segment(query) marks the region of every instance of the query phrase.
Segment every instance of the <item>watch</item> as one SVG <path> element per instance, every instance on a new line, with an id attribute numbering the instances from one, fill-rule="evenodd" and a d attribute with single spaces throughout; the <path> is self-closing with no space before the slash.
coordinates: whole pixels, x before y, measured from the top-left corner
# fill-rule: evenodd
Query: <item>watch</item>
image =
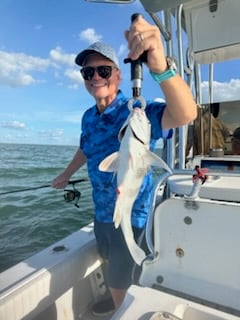
<path id="1" fill-rule="evenodd" d="M 177 68 L 176 65 L 175 61 L 170 57 L 166 57 L 167 69 L 165 72 L 161 73 L 157 73 L 150 71 L 150 73 L 154 80 L 160 84 L 161 83 L 176 75 Z"/>

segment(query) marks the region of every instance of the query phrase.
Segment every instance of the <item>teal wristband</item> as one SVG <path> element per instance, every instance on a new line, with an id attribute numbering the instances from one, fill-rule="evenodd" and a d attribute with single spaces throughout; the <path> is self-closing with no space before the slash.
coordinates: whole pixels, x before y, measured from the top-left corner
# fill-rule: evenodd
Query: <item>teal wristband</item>
<path id="1" fill-rule="evenodd" d="M 150 72 L 151 75 L 154 80 L 160 84 L 161 83 L 164 81 L 165 81 L 176 75 L 176 73 L 174 69 L 168 69 L 168 70 L 164 72 L 159 74 L 160 73 L 155 73 L 151 71 Z"/>

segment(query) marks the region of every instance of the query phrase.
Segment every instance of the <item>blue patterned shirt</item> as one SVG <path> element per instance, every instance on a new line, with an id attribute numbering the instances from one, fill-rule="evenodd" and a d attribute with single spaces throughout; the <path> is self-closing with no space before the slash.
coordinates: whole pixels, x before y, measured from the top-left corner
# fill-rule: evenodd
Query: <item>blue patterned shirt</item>
<path id="1" fill-rule="evenodd" d="M 120 143 L 118 139 L 118 133 L 129 114 L 129 110 L 127 105 L 128 99 L 119 91 L 115 99 L 107 108 L 103 113 L 99 112 L 96 105 L 87 110 L 84 114 L 82 120 L 82 131 L 80 141 L 80 146 L 87 159 L 88 172 L 92 187 L 93 203 L 94 201 L 96 219 L 101 222 L 109 223 L 113 223 L 113 214 L 117 195 L 116 190 L 117 187 L 116 174 L 107 172 L 102 172 L 98 170 L 98 166 L 103 159 L 112 153 L 118 151 L 120 147 Z M 132 225 L 141 229 L 145 224 L 150 205 L 151 192 L 153 187 L 152 175 L 150 171 L 145 177 L 138 196 L 134 204 L 132 211 Z M 150 150 L 154 149 L 157 139 L 162 138 L 169 138 L 172 134 L 172 130 L 162 130 L 161 123 L 162 116 L 165 104 L 154 101 L 148 102 L 145 110 L 147 116 L 151 123 L 151 133 Z M 140 101 L 135 102 L 134 107 L 138 106 Z"/>

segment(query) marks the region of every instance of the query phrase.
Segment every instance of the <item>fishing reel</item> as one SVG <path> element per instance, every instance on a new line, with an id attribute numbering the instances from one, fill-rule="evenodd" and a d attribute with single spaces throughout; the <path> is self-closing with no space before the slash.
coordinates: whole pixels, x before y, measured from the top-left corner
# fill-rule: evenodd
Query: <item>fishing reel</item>
<path id="1" fill-rule="evenodd" d="M 74 189 L 70 190 L 72 189 L 64 189 L 64 200 L 67 202 L 71 202 L 75 200 L 74 206 L 75 205 L 78 209 L 79 207 L 78 203 L 81 196 L 81 192 L 76 189 L 73 183 L 72 188 Z"/>

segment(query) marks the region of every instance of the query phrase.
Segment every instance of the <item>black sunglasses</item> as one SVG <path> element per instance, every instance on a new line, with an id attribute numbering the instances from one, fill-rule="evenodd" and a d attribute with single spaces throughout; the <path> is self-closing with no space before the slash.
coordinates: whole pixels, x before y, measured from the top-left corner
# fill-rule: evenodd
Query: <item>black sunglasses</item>
<path id="1" fill-rule="evenodd" d="M 91 80 L 93 77 L 96 70 L 98 74 L 101 78 L 107 79 L 110 78 L 112 73 L 112 69 L 117 69 L 117 67 L 111 66 L 104 66 L 105 65 L 101 66 L 93 67 L 89 66 L 83 67 L 80 71 L 84 80 Z"/>

